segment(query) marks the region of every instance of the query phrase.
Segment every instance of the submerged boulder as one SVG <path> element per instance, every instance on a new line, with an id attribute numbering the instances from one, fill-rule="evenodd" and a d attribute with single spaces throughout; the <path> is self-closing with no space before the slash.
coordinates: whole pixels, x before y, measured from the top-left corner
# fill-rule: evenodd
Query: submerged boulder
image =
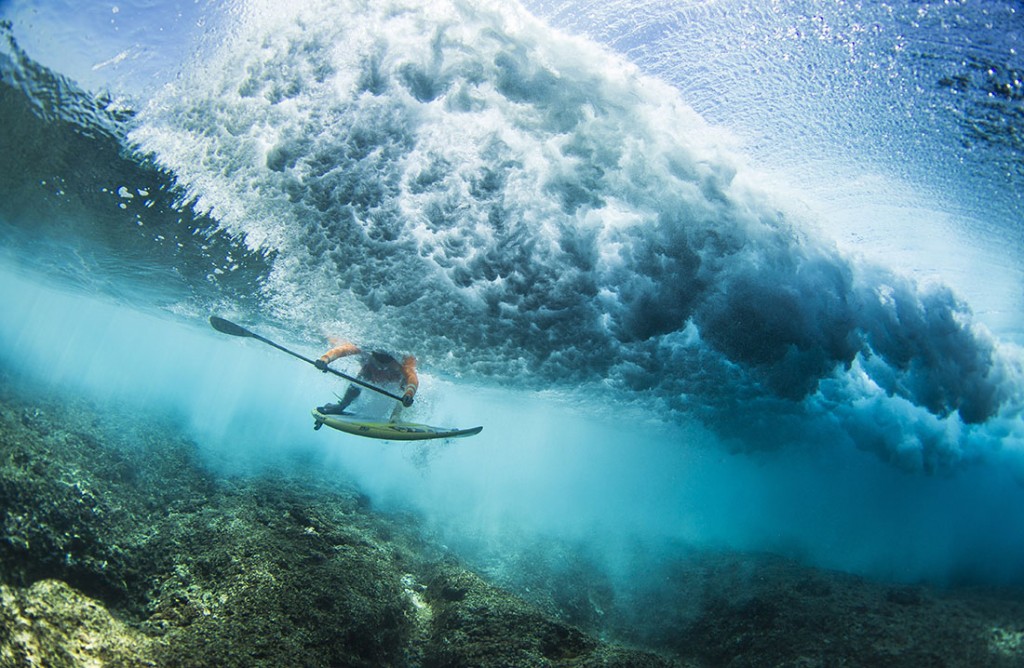
<path id="1" fill-rule="evenodd" d="M 540 612 L 537 608 L 487 583 L 480 577 L 455 564 L 440 564 L 426 588 L 426 597 L 433 609 L 433 632 L 423 665 L 436 668 L 462 666 L 505 666 L 536 667 L 557 666 L 623 668 L 631 667 L 660 668 L 677 664 L 656 654 L 607 644 L 573 626 Z"/>
<path id="2" fill-rule="evenodd" d="M 60 580 L 45 579 L 25 588 L 0 585 L 0 664 L 8 666 L 115 666 L 130 668 L 158 665 L 153 661 L 162 642 L 117 619 L 99 602 L 84 595 Z"/>

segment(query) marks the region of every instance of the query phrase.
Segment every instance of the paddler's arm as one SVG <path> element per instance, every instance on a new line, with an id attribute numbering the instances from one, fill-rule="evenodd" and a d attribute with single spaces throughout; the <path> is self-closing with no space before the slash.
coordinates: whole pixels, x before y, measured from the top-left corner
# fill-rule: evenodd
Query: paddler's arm
<path id="1" fill-rule="evenodd" d="M 326 372 L 329 363 L 339 358 L 356 354 L 361 352 L 359 348 L 353 344 L 348 342 L 343 342 L 335 346 L 322 355 L 319 359 L 314 362 L 315 366 L 319 369 Z"/>
<path id="2" fill-rule="evenodd" d="M 413 398 L 418 388 L 418 376 L 416 370 L 416 360 L 412 355 L 408 355 L 403 360 L 401 366 L 402 368 L 404 393 L 402 402 L 405 407 L 411 406 L 413 402 Z"/>

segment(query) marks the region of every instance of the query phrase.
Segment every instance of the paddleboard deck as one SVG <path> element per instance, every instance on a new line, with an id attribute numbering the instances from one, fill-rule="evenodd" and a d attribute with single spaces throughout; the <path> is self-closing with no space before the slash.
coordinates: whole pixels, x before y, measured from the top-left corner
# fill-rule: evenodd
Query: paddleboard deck
<path id="1" fill-rule="evenodd" d="M 314 428 L 318 429 L 323 425 L 354 435 L 385 440 L 403 440 L 407 441 L 466 437 L 481 433 L 483 426 L 466 429 L 447 428 L 407 422 L 389 422 L 352 415 L 326 415 L 314 409 L 312 413 L 315 421 Z"/>

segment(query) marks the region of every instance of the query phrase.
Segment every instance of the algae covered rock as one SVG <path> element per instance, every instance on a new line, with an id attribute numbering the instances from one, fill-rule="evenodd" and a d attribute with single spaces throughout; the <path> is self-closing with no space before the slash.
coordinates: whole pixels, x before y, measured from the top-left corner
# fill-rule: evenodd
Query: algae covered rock
<path id="1" fill-rule="evenodd" d="M 161 642 L 114 618 L 101 603 L 89 598 L 62 582 L 55 580 L 41 580 L 26 588 L 0 585 L 0 664 L 7 666 L 44 666 L 53 668 L 81 666 L 117 666 L 127 668 L 155 666 L 154 655 Z"/>
<path id="2" fill-rule="evenodd" d="M 924 666 L 1009 668 L 1024 665 L 1024 643 L 1019 642 L 1024 624 L 1024 599 L 1020 592 L 962 588 L 945 590 L 923 585 L 888 584 L 840 572 L 808 567 L 794 560 L 769 554 L 710 551 L 691 552 L 686 558 L 664 566 L 659 588 L 636 593 L 633 610 L 645 612 L 643 618 L 615 619 L 621 633 L 639 643 L 681 656 L 691 657 L 701 666 Z"/>
<path id="3" fill-rule="evenodd" d="M 1008 667 L 1024 665 L 1024 597 L 1016 593 L 887 584 L 814 568 L 772 555 L 678 549 L 622 587 L 579 547 L 548 540 L 530 545 L 519 539 L 481 552 L 476 573 L 466 547 L 451 551 L 432 539 L 417 516 L 377 512 L 358 490 L 299 460 L 260 475 L 217 476 L 202 464 L 199 447 L 157 416 L 140 417 L 74 400 L 63 405 L 10 393 L 10 383 L 0 383 L 0 666 L 321 666 L 419 668 L 741 666 L 923 665 Z"/>
<path id="4" fill-rule="evenodd" d="M 215 478 L 200 462 L 197 447 L 168 424 L 149 431 L 138 417 L 78 402 L 55 409 L 21 398 L 0 395 L 0 583 L 4 583 L 0 641 L 5 663 L 36 665 L 275 666 L 668 666 L 656 656 L 609 646 L 474 575 L 424 537 L 414 517 L 374 512 L 358 490 L 302 467 L 272 474 Z"/>
<path id="5" fill-rule="evenodd" d="M 58 579 L 96 599 L 129 624 L 161 641 L 150 654 L 157 665 L 203 666 L 302 665 L 382 666 L 400 664 L 409 632 L 409 604 L 391 546 L 375 534 L 378 524 L 364 510 L 365 502 L 347 488 L 301 477 L 216 479 L 200 465 L 197 446 L 178 436 L 172 425 L 146 432 L 128 416 L 93 409 L 82 401 L 58 411 L 8 397 L 0 407 L 0 582 L 23 587 L 44 579 Z"/>
<path id="6" fill-rule="evenodd" d="M 657 667 L 675 665 L 670 661 L 652 653 L 609 646 L 576 628 L 541 613 L 522 600 L 486 583 L 478 576 L 454 564 L 441 564 L 427 586 L 427 600 L 433 608 L 433 634 L 424 665 L 437 667 L 504 666 L 530 667 L 561 666 Z"/>
<path id="7" fill-rule="evenodd" d="M 210 665 L 277 665 L 302 657 L 301 666 L 399 666 L 411 629 L 411 609 L 392 550 L 356 517 L 344 521 L 355 505 L 340 494 L 321 496 L 277 482 L 262 481 L 251 486 L 232 484 L 210 498 L 208 507 L 181 519 L 166 531 L 160 543 L 174 556 L 174 569 L 154 574 L 148 623 L 167 629 L 169 643 L 159 658 L 168 665 L 192 665 L 197 655 Z"/>
<path id="8" fill-rule="evenodd" d="M 0 404 L 0 568 L 7 583 L 25 586 L 41 578 L 60 578 L 90 596 L 130 607 L 144 577 L 133 565 L 132 553 L 144 548 L 153 536 L 153 516 L 163 512 L 160 501 L 150 503 L 137 464 L 136 448 L 94 424 L 85 410 L 52 411 L 34 405 Z M 183 474 L 180 469 L 167 471 L 168 482 L 156 489 L 174 489 L 174 478 Z M 168 449 L 178 454 L 181 445 L 168 442 Z"/>

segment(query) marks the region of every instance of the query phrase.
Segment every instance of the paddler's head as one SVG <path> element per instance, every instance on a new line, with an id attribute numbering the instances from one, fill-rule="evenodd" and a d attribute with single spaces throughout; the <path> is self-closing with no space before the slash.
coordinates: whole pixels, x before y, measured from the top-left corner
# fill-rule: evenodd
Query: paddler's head
<path id="1" fill-rule="evenodd" d="M 384 351 L 376 350 L 370 353 L 370 361 L 379 368 L 384 368 L 395 362 L 394 356 Z"/>

